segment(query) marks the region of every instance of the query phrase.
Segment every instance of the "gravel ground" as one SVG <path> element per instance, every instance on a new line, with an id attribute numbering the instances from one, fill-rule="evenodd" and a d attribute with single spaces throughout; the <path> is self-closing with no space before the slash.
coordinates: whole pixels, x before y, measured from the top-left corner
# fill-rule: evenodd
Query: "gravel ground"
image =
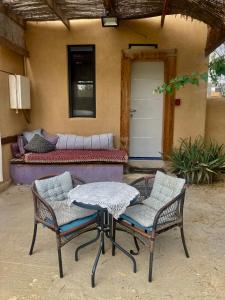
<path id="1" fill-rule="evenodd" d="M 97 250 L 97 243 L 81 251 L 79 263 L 74 261 L 74 249 L 83 242 L 91 238 L 91 233 L 83 235 L 67 244 L 62 251 L 65 277 L 59 280 L 55 237 L 53 233 L 39 226 L 37 239 L 33 255 L 29 257 L 28 252 L 32 236 L 33 222 L 33 206 L 30 189 L 26 186 L 11 186 L 5 191 L 0 194 L 0 238 L 1 242 L 0 253 L 0 300 L 44 299 L 49 300 L 68 299 L 93 299 L 113 299 L 118 300 L 127 299 L 131 300 L 146 299 L 177 299 L 225 299 L 225 181 L 210 186 L 190 186 L 187 191 L 185 206 L 184 227 L 190 258 L 185 257 L 178 229 L 174 229 L 159 236 L 156 243 L 153 277 L 153 282 L 149 284 L 147 280 L 148 262 L 148 248 L 141 245 L 141 251 L 137 258 L 138 272 L 134 275 L 129 259 L 118 251 L 115 257 L 111 256 L 110 243 L 106 243 L 106 254 L 100 258 L 96 276 L 96 288 L 92 289 L 90 283 L 90 273 Z M 124 233 L 118 233 L 117 241 L 126 249 L 131 249 L 133 245 L 132 239 Z M 126 178 L 127 182 L 135 177 L 132 177 Z"/>

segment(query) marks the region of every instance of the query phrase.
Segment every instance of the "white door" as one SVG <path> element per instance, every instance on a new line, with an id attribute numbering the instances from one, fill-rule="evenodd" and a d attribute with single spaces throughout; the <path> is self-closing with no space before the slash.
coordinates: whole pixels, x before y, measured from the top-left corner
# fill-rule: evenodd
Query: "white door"
<path id="1" fill-rule="evenodd" d="M 163 94 L 153 94 L 154 89 L 164 82 L 164 62 L 159 62 L 137 61 L 132 64 L 131 87 L 130 121 L 130 134 L 129 155 L 130 157 L 149 158 L 160 158 L 162 150 L 163 103 Z"/>

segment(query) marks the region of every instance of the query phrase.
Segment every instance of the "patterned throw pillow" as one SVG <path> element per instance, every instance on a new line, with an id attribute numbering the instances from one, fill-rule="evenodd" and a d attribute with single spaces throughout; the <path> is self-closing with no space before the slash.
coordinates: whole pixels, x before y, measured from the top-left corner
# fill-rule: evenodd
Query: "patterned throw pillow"
<path id="1" fill-rule="evenodd" d="M 30 141 L 24 148 L 28 151 L 31 152 L 35 152 L 40 153 L 49 152 L 55 150 L 55 145 L 46 140 L 41 136 L 39 134 L 35 134 L 33 138 Z"/>
<path id="2" fill-rule="evenodd" d="M 46 131 L 45 132 L 44 128 L 42 133 L 44 138 L 48 141 L 55 145 L 56 145 L 59 138 L 58 135 L 51 134 Z"/>
<path id="3" fill-rule="evenodd" d="M 33 135 L 37 134 L 41 136 L 42 136 L 42 129 L 38 129 L 31 131 L 27 131 L 23 132 L 23 136 L 24 136 L 27 142 L 31 142 L 29 141 L 35 136 Z"/>

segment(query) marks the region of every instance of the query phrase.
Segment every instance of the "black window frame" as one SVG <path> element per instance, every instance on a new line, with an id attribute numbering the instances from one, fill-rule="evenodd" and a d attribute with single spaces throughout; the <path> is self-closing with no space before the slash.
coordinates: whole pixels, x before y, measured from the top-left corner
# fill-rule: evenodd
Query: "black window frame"
<path id="1" fill-rule="evenodd" d="M 135 43 L 137 44 L 134 43 L 132 43 L 127 46 L 129 47 L 127 48 L 132 49 L 132 47 L 139 46 L 144 48 L 144 47 L 148 48 L 146 47 L 151 47 L 153 49 L 158 49 L 158 44 L 151 43 L 147 44 Z"/>
<path id="2" fill-rule="evenodd" d="M 69 94 L 68 92 L 69 98 L 69 118 L 96 118 L 96 48 L 95 44 L 77 44 L 73 45 L 67 45 L 67 54 L 68 74 L 68 88 Z M 72 70 L 71 72 L 72 67 L 71 60 L 71 55 L 72 51 L 70 51 L 70 48 L 75 47 L 91 47 L 89 46 L 93 47 L 93 51 L 94 59 L 93 64 L 94 84 L 93 90 L 94 108 L 93 115 L 91 116 L 74 116 L 73 113 L 73 104 L 72 91 L 71 76 Z"/>

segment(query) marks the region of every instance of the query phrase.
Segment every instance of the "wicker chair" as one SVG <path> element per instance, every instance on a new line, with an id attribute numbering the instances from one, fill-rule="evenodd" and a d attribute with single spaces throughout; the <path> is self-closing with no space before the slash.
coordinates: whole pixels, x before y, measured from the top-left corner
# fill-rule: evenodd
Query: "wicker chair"
<path id="1" fill-rule="evenodd" d="M 59 226 L 57 220 L 54 210 L 48 202 L 40 196 L 37 190 L 36 186 L 34 181 L 31 189 L 32 189 L 34 208 L 34 228 L 32 241 L 29 253 L 29 255 L 32 255 L 37 233 L 37 226 L 39 223 L 45 225 L 43 226 L 51 230 L 56 233 L 57 250 L 58 254 L 59 270 L 60 278 L 64 277 L 63 276 L 63 272 L 62 261 L 61 248 L 67 243 L 74 238 L 78 236 L 83 233 L 93 230 L 97 230 L 97 225 L 95 226 L 97 219 L 97 214 L 95 214 L 79 219 L 73 221 L 63 225 Z M 84 183 L 82 180 L 76 177 L 72 176 L 73 187 Z M 41 177 L 40 180 L 48 179 L 49 178 L 57 176 L 55 175 Z"/>
<path id="2" fill-rule="evenodd" d="M 115 238 L 116 229 L 121 230 L 133 235 L 134 241 L 138 252 L 131 251 L 132 254 L 138 254 L 140 249 L 139 250 L 138 240 L 147 239 L 150 250 L 149 271 L 148 279 L 150 283 L 152 281 L 153 261 L 154 248 L 155 244 L 156 236 L 175 227 L 179 227 L 180 229 L 182 242 L 186 257 L 190 257 L 186 246 L 183 227 L 183 212 L 185 196 L 185 192 L 186 188 L 184 184 L 180 189 L 180 192 L 172 199 L 168 197 L 166 203 L 157 210 L 155 212 L 148 224 L 142 224 L 141 216 L 138 218 L 133 218 L 129 214 L 129 210 L 136 210 L 136 216 L 138 216 L 138 213 L 142 211 L 146 214 L 148 213 L 148 209 L 151 213 L 151 193 L 153 189 L 154 181 L 154 176 L 143 177 L 139 179 L 130 184 L 140 191 L 140 202 L 134 204 L 134 206 L 127 209 L 123 215 L 121 215 L 120 219 L 116 221 L 114 219 L 113 236 Z M 113 249 L 113 255 L 115 255 L 115 249 Z"/>

